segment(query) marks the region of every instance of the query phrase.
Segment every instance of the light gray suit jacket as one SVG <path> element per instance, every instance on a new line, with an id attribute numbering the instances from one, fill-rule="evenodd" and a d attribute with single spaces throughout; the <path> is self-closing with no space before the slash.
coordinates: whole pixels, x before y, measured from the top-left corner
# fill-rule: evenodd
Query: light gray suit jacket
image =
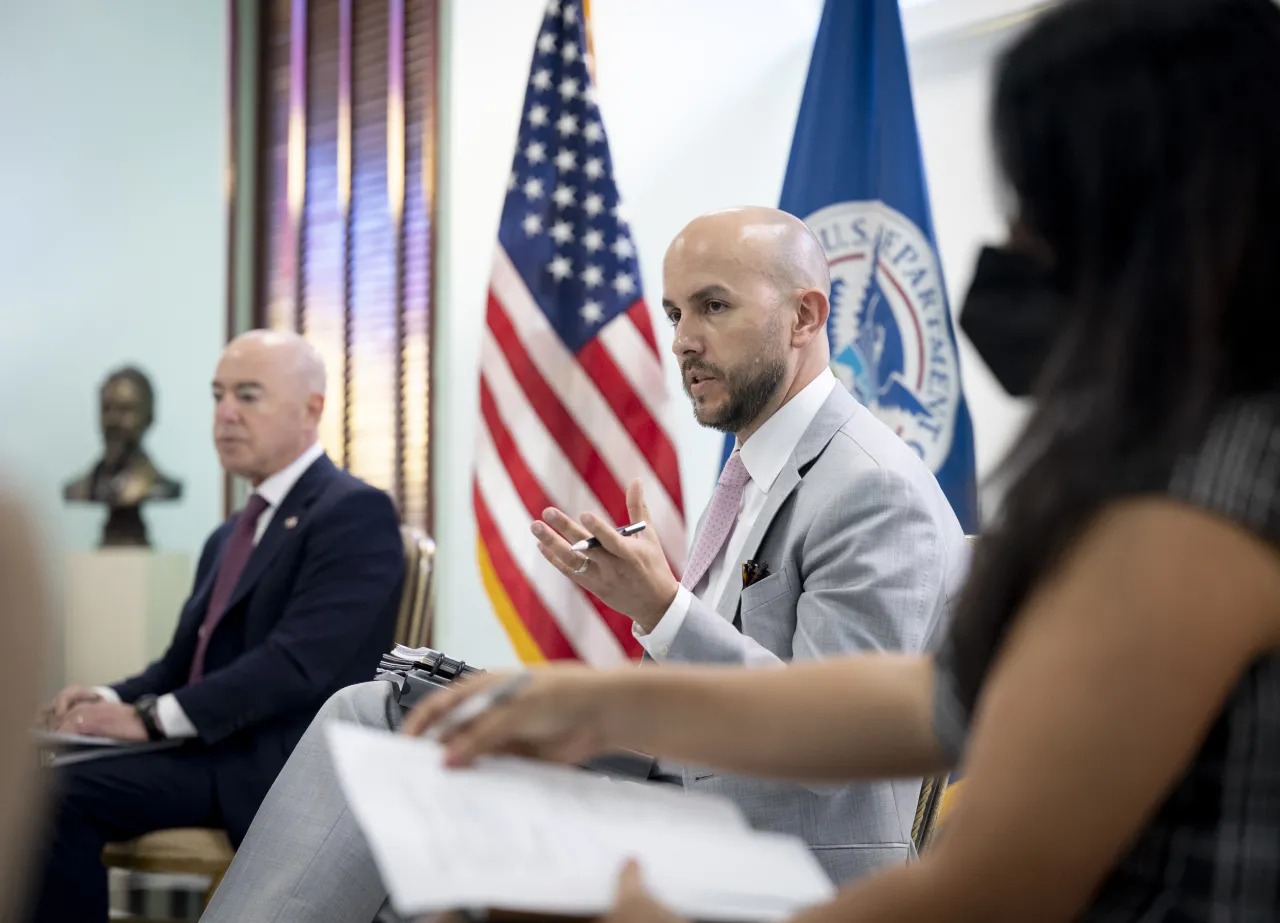
<path id="1" fill-rule="evenodd" d="M 937 639 L 968 567 L 968 550 L 962 530 L 934 475 L 905 443 L 837 383 L 770 490 L 717 608 L 695 599 L 665 658 L 669 661 L 776 666 L 786 661 L 874 651 L 923 652 Z M 911 835 L 920 779 L 815 787 L 750 779 L 685 767 L 682 780 L 687 790 L 720 793 L 738 803 L 754 827 L 802 836 L 836 883 L 912 856 Z M 742 591 L 740 566 L 748 560 L 767 563 L 771 575 Z"/>

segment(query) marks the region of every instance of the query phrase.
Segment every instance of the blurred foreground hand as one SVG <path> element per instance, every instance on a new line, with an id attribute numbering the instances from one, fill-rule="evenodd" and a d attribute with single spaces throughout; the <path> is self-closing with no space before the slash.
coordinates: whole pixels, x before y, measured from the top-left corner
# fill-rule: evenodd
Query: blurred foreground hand
<path id="1" fill-rule="evenodd" d="M 578 763 L 616 748 L 620 732 L 626 731 L 622 685 L 634 670 L 602 671 L 576 666 L 557 666 L 531 670 L 530 681 L 511 696 L 489 708 L 470 721 L 451 727 L 449 717 L 460 704 L 512 675 L 492 672 L 471 678 L 431 696 L 409 713 L 401 733 L 418 737 L 435 728 L 447 750 L 447 763 L 452 766 L 468 765 L 478 756 L 493 754 L 523 755 L 561 763 Z"/>

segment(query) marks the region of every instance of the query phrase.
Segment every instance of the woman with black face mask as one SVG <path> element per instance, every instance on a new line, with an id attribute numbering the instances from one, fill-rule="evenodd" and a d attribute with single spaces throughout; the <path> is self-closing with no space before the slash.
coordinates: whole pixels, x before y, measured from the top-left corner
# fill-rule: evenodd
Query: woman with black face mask
<path id="1" fill-rule="evenodd" d="M 1048 356 L 1068 313 L 1068 303 L 1051 272 L 1051 256 L 1029 238 L 1028 232 L 1015 226 L 1010 243 L 1002 247 L 985 247 L 980 254 L 960 317 L 960 325 L 1001 385 L 1013 397 L 1025 397 L 1032 393 L 1037 376 L 1045 366 Z"/>
<path id="2" fill-rule="evenodd" d="M 928 775 L 964 764 L 965 785 L 936 845 L 919 862 L 849 885 L 835 901 L 800 915 L 802 921 L 932 921 L 1240 923 L 1280 920 L 1280 10 L 1272 0 L 1067 0 L 1041 17 L 1000 61 L 993 110 L 996 153 L 1018 208 L 1026 239 L 987 254 L 963 323 L 1011 390 L 1033 392 L 1034 414 L 1006 466 L 1007 490 L 999 516 L 983 534 L 947 643 L 935 658 L 865 656 L 764 672 L 735 670 L 539 671 L 521 693 L 451 735 L 452 760 L 515 748 L 569 761 L 621 746 L 732 771 L 816 781 Z M 616 917 L 658 921 L 672 916 L 647 897 L 632 869 Z M 408 726 L 420 731 L 456 705 L 467 693 L 433 697 Z"/>

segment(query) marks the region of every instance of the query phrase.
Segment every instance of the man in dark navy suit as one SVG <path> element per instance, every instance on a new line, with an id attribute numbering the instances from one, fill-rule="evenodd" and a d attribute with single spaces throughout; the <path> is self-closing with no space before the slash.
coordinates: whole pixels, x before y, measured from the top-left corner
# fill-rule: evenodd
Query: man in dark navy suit
<path id="1" fill-rule="evenodd" d="M 324 399 L 325 372 L 321 358 L 303 338 L 284 332 L 253 331 L 231 342 L 219 363 L 213 383 L 215 444 L 224 469 L 253 483 L 246 507 L 211 534 L 201 555 L 193 588 L 167 652 L 140 674 L 109 687 L 63 689 L 45 711 L 44 724 L 62 731 L 135 741 L 190 737 L 180 748 L 80 763 L 55 770 L 57 807 L 31 916 L 37 921 L 105 921 L 109 912 L 106 874 L 99 857 L 104 844 L 171 827 L 223 827 L 238 845 L 272 783 L 320 706 L 338 689 L 369 679 L 392 640 L 404 568 L 397 513 L 386 494 L 335 468 L 316 441 Z"/>

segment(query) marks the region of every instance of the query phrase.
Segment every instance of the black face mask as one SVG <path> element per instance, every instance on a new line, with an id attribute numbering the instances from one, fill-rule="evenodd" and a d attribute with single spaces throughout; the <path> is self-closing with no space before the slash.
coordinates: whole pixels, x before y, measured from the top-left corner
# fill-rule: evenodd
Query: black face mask
<path id="1" fill-rule="evenodd" d="M 1024 253 L 1007 248 L 985 247 L 980 255 L 972 282 L 960 314 L 960 325 L 1004 389 L 1013 397 L 1028 396 L 1049 356 L 1066 315 L 1067 300 L 1040 264 Z"/>

